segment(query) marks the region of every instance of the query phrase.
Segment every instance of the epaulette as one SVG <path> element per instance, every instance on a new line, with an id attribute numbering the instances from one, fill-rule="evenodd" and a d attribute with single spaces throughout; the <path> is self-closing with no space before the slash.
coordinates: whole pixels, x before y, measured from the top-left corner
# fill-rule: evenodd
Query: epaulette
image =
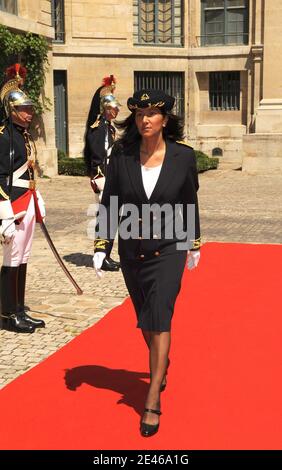
<path id="1" fill-rule="evenodd" d="M 100 122 L 101 116 L 99 115 L 96 120 L 96 121 L 89 127 L 93 129 L 97 127 L 98 127 Z"/>
<path id="2" fill-rule="evenodd" d="M 0 126 L 0 135 L 3 134 L 4 128 L 5 130 L 5 124 L 4 126 Z"/>
<path id="3" fill-rule="evenodd" d="M 188 147 L 193 149 L 193 147 L 191 145 L 184 141 L 176 141 L 176 143 L 187 146 Z"/>

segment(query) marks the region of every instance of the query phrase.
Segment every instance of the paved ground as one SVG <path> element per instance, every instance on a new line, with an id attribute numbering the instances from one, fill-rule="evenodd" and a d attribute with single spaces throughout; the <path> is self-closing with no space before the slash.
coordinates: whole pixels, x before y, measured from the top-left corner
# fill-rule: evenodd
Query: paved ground
<path id="1" fill-rule="evenodd" d="M 92 194 L 87 178 L 60 176 L 53 179 L 43 179 L 39 181 L 39 187 L 47 205 L 47 215 L 46 224 L 59 252 L 64 259 L 68 268 L 85 293 L 81 296 L 77 296 L 75 291 L 54 259 L 39 227 L 37 227 L 29 267 L 26 304 L 30 307 L 33 316 L 44 319 L 47 327 L 32 334 L 19 334 L 0 330 L 0 388 L 54 352 L 103 316 L 108 310 L 122 302 L 127 293 L 121 273 L 107 273 L 101 281 L 97 280 L 92 267 L 92 241 L 86 237 L 93 217 L 87 215 L 89 206 L 92 201 Z M 249 176 L 239 171 L 228 169 L 206 172 L 200 176 L 200 201 L 203 241 L 212 241 L 258 243 L 282 243 L 282 176 Z M 117 259 L 115 246 L 113 257 Z"/>

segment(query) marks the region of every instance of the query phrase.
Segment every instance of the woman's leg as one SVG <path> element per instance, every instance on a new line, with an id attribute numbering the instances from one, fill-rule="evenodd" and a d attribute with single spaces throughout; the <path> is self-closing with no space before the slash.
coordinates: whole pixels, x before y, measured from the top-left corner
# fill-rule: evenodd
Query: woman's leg
<path id="1" fill-rule="evenodd" d="M 151 381 L 149 390 L 145 404 L 145 408 L 160 410 L 160 390 L 163 379 L 165 375 L 168 363 L 168 358 L 170 346 L 171 338 L 170 332 L 150 332 L 150 367 Z M 147 413 L 145 412 L 141 422 L 153 425 L 159 423 L 159 416 L 152 413 Z"/>
<path id="2" fill-rule="evenodd" d="M 143 336 L 143 337 L 147 345 L 149 350 L 150 350 L 151 337 L 151 333 L 150 331 L 142 330 L 141 329 Z"/>
<path id="3" fill-rule="evenodd" d="M 141 330 L 145 341 L 147 345 L 149 350 L 150 350 L 151 338 L 151 331 Z M 161 384 L 161 390 L 162 392 L 165 388 L 166 384 L 166 376 L 167 368 L 166 369 L 166 370 L 163 377 Z M 167 367 L 168 367 L 169 362 L 169 358 L 167 362 Z M 152 378 L 152 376 L 150 373 L 150 377 Z M 150 369 L 151 371 L 151 367 L 150 365 Z"/>

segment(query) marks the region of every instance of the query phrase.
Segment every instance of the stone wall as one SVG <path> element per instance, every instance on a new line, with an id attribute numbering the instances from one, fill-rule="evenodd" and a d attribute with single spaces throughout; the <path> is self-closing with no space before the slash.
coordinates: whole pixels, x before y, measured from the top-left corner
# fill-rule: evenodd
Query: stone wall
<path id="1" fill-rule="evenodd" d="M 0 23 L 6 26 L 13 31 L 18 33 L 25 32 L 30 32 L 44 36 L 48 40 L 50 48 L 49 57 L 49 66 L 45 76 L 46 80 L 44 94 L 53 102 L 53 86 L 52 47 L 52 40 L 54 36 L 54 30 L 51 25 L 51 0 L 45 0 L 35 1 L 33 0 L 18 0 L 18 15 L 13 15 L 0 11 Z M 50 176 L 57 174 L 57 152 L 55 144 L 55 129 L 54 110 L 52 106 L 50 111 L 46 111 L 40 119 L 35 119 L 32 130 L 37 146 L 39 164 L 45 175 Z"/>

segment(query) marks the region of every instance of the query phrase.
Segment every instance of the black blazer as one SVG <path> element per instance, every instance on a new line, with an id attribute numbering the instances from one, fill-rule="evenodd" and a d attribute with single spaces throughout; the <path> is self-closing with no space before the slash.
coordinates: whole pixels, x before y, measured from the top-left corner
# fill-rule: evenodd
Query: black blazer
<path id="1" fill-rule="evenodd" d="M 199 187 L 195 154 L 193 149 L 186 144 L 167 140 L 165 156 L 159 177 L 150 199 L 147 198 L 143 185 L 140 161 L 140 142 L 128 150 L 124 149 L 119 145 L 115 144 L 112 152 L 105 186 L 101 203 L 107 210 L 100 209 L 96 229 L 95 252 L 100 251 L 108 253 L 109 241 L 114 239 L 117 227 L 119 230 L 119 255 L 125 259 L 138 260 L 154 253 L 157 257 L 164 248 L 168 252 L 175 252 L 177 248 L 177 242 L 189 241 L 189 246 L 182 246 L 181 250 L 196 249 L 200 248 L 200 230 L 197 191 Z M 175 226 L 175 221 L 183 221 L 182 225 L 185 232 L 189 229 L 189 225 L 196 226 L 192 237 L 177 233 Z M 160 210 L 153 210 L 151 217 L 144 217 L 144 207 L 164 209 L 168 203 L 172 209 L 165 218 Z M 121 214 L 120 208 L 129 204 L 134 204 L 135 217 L 131 217 L 131 212 Z M 122 238 L 121 233 L 130 221 L 133 234 L 127 239 Z M 195 209 L 193 220 L 187 216 L 186 204 L 193 204 Z M 118 206 L 111 203 L 110 196 L 118 196 Z M 179 204 L 183 204 L 183 210 L 179 217 Z M 119 210 L 119 218 L 116 216 Z"/>
<path id="2" fill-rule="evenodd" d="M 93 125 L 89 127 L 86 134 L 85 141 L 84 156 L 87 163 L 88 161 L 88 168 L 89 176 L 94 177 L 100 174 L 106 175 L 107 161 L 107 152 L 105 146 L 106 137 L 108 134 L 108 146 L 111 147 L 114 141 L 115 131 L 114 127 L 109 122 L 101 116 Z"/>
<path id="3" fill-rule="evenodd" d="M 10 172 L 10 133 L 8 125 L 0 126 L 0 201 L 7 199 L 8 196 L 12 202 L 28 191 L 28 189 L 17 187 L 12 187 L 12 194 L 9 195 L 8 179 Z M 21 167 L 27 160 L 28 147 L 32 147 L 32 142 L 28 131 L 17 125 L 13 124 L 13 134 L 14 156 L 14 166 L 13 170 L 15 171 Z M 29 172 L 28 169 L 21 177 L 21 179 L 28 180 L 35 177 L 32 167 Z"/>

